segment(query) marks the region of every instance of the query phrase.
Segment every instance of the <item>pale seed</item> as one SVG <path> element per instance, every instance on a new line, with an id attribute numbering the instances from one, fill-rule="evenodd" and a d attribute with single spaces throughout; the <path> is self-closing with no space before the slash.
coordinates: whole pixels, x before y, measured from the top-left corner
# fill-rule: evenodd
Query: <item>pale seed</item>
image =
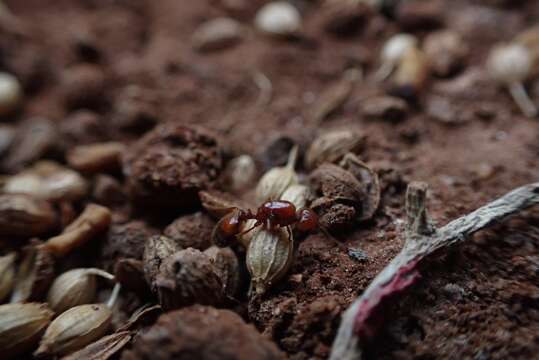
<path id="1" fill-rule="evenodd" d="M 2 302 L 12 291 L 15 279 L 15 267 L 16 253 L 13 252 L 6 255 L 0 257 L 0 302 Z"/>
<path id="2" fill-rule="evenodd" d="M 266 172 L 260 179 L 256 188 L 256 198 L 257 202 L 261 203 L 270 199 L 280 199 L 285 190 L 290 186 L 299 182 L 297 174 L 294 170 L 298 150 L 295 146 L 291 151 L 286 166 L 282 167 L 275 167 Z"/>
<path id="3" fill-rule="evenodd" d="M 324 133 L 314 140 L 307 151 L 305 157 L 305 164 L 308 169 L 313 169 L 325 162 L 333 163 L 339 161 L 346 153 L 357 151 L 364 144 L 365 136 L 358 132 L 347 130 L 335 130 Z"/>

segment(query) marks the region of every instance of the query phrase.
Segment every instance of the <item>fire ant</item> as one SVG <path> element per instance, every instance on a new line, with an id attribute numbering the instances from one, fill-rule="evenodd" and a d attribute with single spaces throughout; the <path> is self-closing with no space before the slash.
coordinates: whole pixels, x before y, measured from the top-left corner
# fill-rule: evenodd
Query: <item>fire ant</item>
<path id="1" fill-rule="evenodd" d="M 228 244 L 231 239 L 244 234 L 259 226 L 264 225 L 269 229 L 273 229 L 277 227 L 283 227 L 295 224 L 296 229 L 302 232 L 308 232 L 317 228 L 318 224 L 318 217 L 312 209 L 304 208 L 297 210 L 294 204 L 285 200 L 270 200 L 265 202 L 258 208 L 256 213 L 252 213 L 250 209 L 246 210 L 235 208 L 231 208 L 229 213 L 224 216 L 217 224 L 215 228 L 213 237 L 218 244 L 223 245 Z M 251 219 L 256 220 L 256 223 L 250 228 L 244 231 L 241 230 L 242 224 L 246 221 Z"/>

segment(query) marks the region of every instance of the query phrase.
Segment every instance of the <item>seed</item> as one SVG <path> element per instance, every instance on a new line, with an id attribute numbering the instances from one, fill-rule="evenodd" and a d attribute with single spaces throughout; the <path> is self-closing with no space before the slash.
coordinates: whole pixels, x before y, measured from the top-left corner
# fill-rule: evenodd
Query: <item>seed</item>
<path id="1" fill-rule="evenodd" d="M 237 293 L 241 284 L 239 261 L 235 253 L 229 248 L 224 248 L 213 246 L 203 251 L 210 259 L 215 266 L 216 272 L 220 277 L 224 287 L 224 291 L 227 296 L 232 297 Z"/>
<path id="2" fill-rule="evenodd" d="M 25 250 L 25 254 L 17 272 L 14 289 L 11 298 L 12 303 L 20 302 L 25 302 L 42 298 L 45 294 L 50 285 L 53 280 L 54 274 L 54 259 L 50 253 L 41 245 L 33 245 L 28 246 Z"/>
<path id="3" fill-rule="evenodd" d="M 48 292 L 47 301 L 50 307 L 58 314 L 62 313 L 67 310 L 75 306 L 92 302 L 94 300 L 96 291 L 96 282 L 95 275 L 101 276 L 113 281 L 114 277 L 112 275 L 102 270 L 93 268 L 83 268 L 79 269 L 73 269 L 66 272 L 56 278 Z"/>
<path id="4" fill-rule="evenodd" d="M 193 33 L 192 40 L 194 48 L 201 52 L 219 50 L 232 46 L 241 40 L 244 31 L 241 25 L 236 21 L 230 18 L 217 18 L 208 21 L 200 25 Z"/>
<path id="5" fill-rule="evenodd" d="M 9 237 L 9 236 L 26 237 L 39 236 L 53 229 L 57 223 L 57 218 L 53 209 L 49 203 L 23 194 L 4 194 L 0 196 L 0 236 Z"/>
<path id="6" fill-rule="evenodd" d="M 135 332 L 131 331 L 120 331 L 113 334 L 106 336 L 67 356 L 62 358 L 61 360 L 78 360 L 82 359 L 89 360 L 106 360 L 111 358 L 125 347 L 135 336 Z"/>
<path id="7" fill-rule="evenodd" d="M 153 292 L 157 291 L 155 283 L 155 279 L 159 273 L 159 269 L 164 260 L 175 253 L 181 250 L 181 246 L 175 241 L 165 236 L 160 236 L 156 235 L 149 238 L 145 244 L 143 257 L 144 267 L 144 275 L 148 285 Z"/>
<path id="8" fill-rule="evenodd" d="M 16 175 L 9 178 L 4 187 L 4 192 L 9 193 L 24 193 L 44 200 L 57 201 L 74 201 L 79 200 L 86 195 L 88 187 L 86 181 L 76 172 L 51 161 L 41 161 L 31 168 Z"/>
<path id="9" fill-rule="evenodd" d="M 536 106 L 529 97 L 524 87 L 523 83 L 527 80 L 531 73 L 534 60 L 532 54 L 528 48 L 517 43 L 497 44 L 491 51 L 487 60 L 487 68 L 491 77 L 496 81 L 507 87 L 511 95 L 524 115 L 528 117 L 532 117 L 536 116 L 538 111 Z"/>
<path id="10" fill-rule="evenodd" d="M 75 248 L 80 246 L 106 230 L 109 226 L 111 221 L 111 213 L 108 208 L 94 204 L 89 204 L 81 214 L 68 226 L 64 230 L 60 235 L 51 238 L 46 241 L 44 246 L 56 256 L 64 256 Z"/>
<path id="11" fill-rule="evenodd" d="M 403 89 L 409 89 L 415 93 L 423 87 L 429 75 L 429 67 L 427 58 L 423 51 L 417 48 L 412 47 L 405 52 L 398 63 L 396 70 L 392 78 L 392 82 L 395 87 Z"/>
<path id="12" fill-rule="evenodd" d="M 287 164 L 283 167 L 275 167 L 266 172 L 261 178 L 258 183 L 255 191 L 256 193 L 256 200 L 259 202 L 263 202 L 269 199 L 280 199 L 285 190 L 291 185 L 299 182 L 298 177 L 294 169 L 298 150 L 296 146 L 290 152 Z"/>
<path id="13" fill-rule="evenodd" d="M 0 257 L 0 303 L 10 294 L 14 284 L 15 278 L 15 267 L 16 253 L 13 252 L 6 255 Z"/>
<path id="14" fill-rule="evenodd" d="M 301 184 L 294 184 L 287 188 L 287 190 L 282 194 L 281 200 L 286 200 L 292 202 L 296 208 L 296 209 L 300 209 L 305 208 L 310 200 L 311 194 L 309 187 Z"/>
<path id="15" fill-rule="evenodd" d="M 406 52 L 411 48 L 416 48 L 418 44 L 418 40 L 415 36 L 408 34 L 403 33 L 392 36 L 384 45 L 380 56 L 381 58 L 381 66 L 375 75 L 375 78 L 380 81 L 386 79 L 392 73 L 399 62 Z"/>
<path id="16" fill-rule="evenodd" d="M 125 147 L 122 143 L 116 142 L 108 142 L 104 143 L 99 143 L 88 145 L 84 145 L 78 146 L 69 151 L 66 156 L 68 164 L 72 167 L 80 171 L 87 173 L 98 173 L 118 169 L 120 168 L 120 159 Z"/>
<path id="17" fill-rule="evenodd" d="M 308 169 L 313 169 L 325 162 L 334 163 L 338 161 L 347 153 L 356 151 L 363 146 L 365 140 L 365 136 L 357 131 L 343 130 L 334 130 L 325 133 L 316 138 L 307 151 L 305 158 L 305 164 Z"/>
<path id="18" fill-rule="evenodd" d="M 251 292 L 258 294 L 263 293 L 286 275 L 292 264 L 294 255 L 293 240 L 290 228 L 283 228 L 279 227 L 271 230 L 262 229 L 255 234 L 251 240 L 247 249 L 246 258 L 247 269 L 251 275 Z"/>
<path id="19" fill-rule="evenodd" d="M 0 116 L 8 115 L 11 113 L 21 104 L 23 96 L 22 86 L 16 77 L 8 73 L 0 72 Z"/>
<path id="20" fill-rule="evenodd" d="M 258 227 L 248 232 L 244 233 L 242 233 L 249 229 L 250 229 L 254 226 L 257 221 L 258 220 L 253 219 L 249 219 L 242 224 L 240 230 L 241 231 L 239 235 L 237 235 L 237 238 L 240 243 L 243 247 L 247 249 L 252 238 L 260 231 L 260 227 Z"/>
<path id="21" fill-rule="evenodd" d="M 433 72 L 434 73 L 439 76 L 444 77 L 451 75 L 463 67 L 464 63 L 469 52 L 468 48 L 460 35 L 456 32 L 448 30 L 444 30 L 429 34 L 425 39 L 423 48 L 428 59 Z"/>
<path id="22" fill-rule="evenodd" d="M 34 303 L 28 303 L 24 304 L 10 304 L 0 305 L 0 350 L 2 357 L 7 359 L 14 358 L 29 351 L 38 343 L 41 336 L 50 322 L 53 316 L 53 312 L 48 308 L 46 304 Z"/>
<path id="23" fill-rule="evenodd" d="M 102 337 L 108 330 L 110 326 L 112 315 L 111 309 L 106 304 L 87 304 L 74 307 L 64 312 L 51 322 L 46 331 L 34 356 L 39 357 L 45 357 L 55 355 L 65 355 L 80 349 Z"/>
<path id="24" fill-rule="evenodd" d="M 272 35 L 287 36 L 297 33 L 301 26 L 301 16 L 298 10 L 292 5 L 284 1 L 275 1 L 267 4 L 260 9 L 258 11 L 254 22 L 256 27 L 261 31 Z"/>
<path id="25" fill-rule="evenodd" d="M 257 174 L 257 168 L 254 159 L 249 155 L 240 155 L 230 161 L 225 169 L 224 175 L 227 188 L 231 189 L 231 191 L 236 192 L 246 189 L 249 185 L 253 183 Z"/>

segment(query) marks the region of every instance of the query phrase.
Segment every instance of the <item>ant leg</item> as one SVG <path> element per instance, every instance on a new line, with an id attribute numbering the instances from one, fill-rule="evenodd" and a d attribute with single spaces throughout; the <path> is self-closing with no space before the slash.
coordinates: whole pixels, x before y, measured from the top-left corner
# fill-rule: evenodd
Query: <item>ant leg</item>
<path id="1" fill-rule="evenodd" d="M 292 241 L 292 232 L 290 226 L 286 226 L 286 228 L 288 235 L 288 241 Z"/>

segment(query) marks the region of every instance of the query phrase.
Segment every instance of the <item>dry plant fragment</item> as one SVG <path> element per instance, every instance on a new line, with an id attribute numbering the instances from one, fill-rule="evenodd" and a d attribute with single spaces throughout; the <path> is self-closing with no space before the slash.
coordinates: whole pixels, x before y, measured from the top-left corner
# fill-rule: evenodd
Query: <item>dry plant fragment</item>
<path id="1" fill-rule="evenodd" d="M 245 189 L 254 182 L 257 175 L 257 168 L 254 159 L 249 155 L 240 155 L 229 162 L 226 167 L 224 173 L 225 182 L 228 188 L 230 188 L 234 193 Z"/>
<path id="2" fill-rule="evenodd" d="M 38 343 L 41 336 L 50 322 L 54 313 L 50 310 L 46 304 L 34 303 L 27 303 L 25 304 L 10 304 L 0 305 L 0 352 L 3 359 L 14 359 L 23 354 L 30 351 Z"/>
<path id="3" fill-rule="evenodd" d="M 73 269 L 66 272 L 56 278 L 48 292 L 47 301 L 50 307 L 58 314 L 62 313 L 67 310 L 75 306 L 93 302 L 96 292 L 96 280 L 95 276 L 101 276 L 114 281 L 114 276 L 102 270 L 93 268 L 81 268 L 79 269 Z"/>
<path id="4" fill-rule="evenodd" d="M 56 256 L 64 256 L 75 248 L 81 246 L 85 243 L 106 230 L 109 226 L 111 222 L 111 213 L 108 208 L 94 204 L 89 204 L 81 214 L 68 226 L 64 230 L 60 235 L 51 238 L 46 241 L 44 246 Z"/>
<path id="5" fill-rule="evenodd" d="M 246 208 L 249 206 L 243 202 L 236 197 L 231 194 L 223 192 L 213 190 L 211 191 L 200 191 L 199 195 L 203 208 L 207 211 L 209 215 L 216 219 L 220 219 L 234 208 Z"/>
<path id="6" fill-rule="evenodd" d="M 502 85 L 507 87 L 514 100 L 524 115 L 528 117 L 535 117 L 537 114 L 537 108 L 528 95 L 524 87 L 524 82 L 531 76 L 534 59 L 529 49 L 524 46 L 517 43 L 510 43 L 508 44 L 499 44 L 492 49 L 487 60 L 487 68 L 490 75 L 493 79 Z"/>
<path id="7" fill-rule="evenodd" d="M 33 244 L 24 249 L 24 255 L 16 274 L 15 286 L 10 300 L 12 303 L 23 302 L 40 299 L 45 295 L 54 277 L 54 259 L 51 253 L 40 244 L 35 245 Z"/>
<path id="8" fill-rule="evenodd" d="M 192 36 L 193 47 L 197 50 L 201 52 L 220 50 L 232 46 L 240 41 L 243 35 L 244 30 L 240 23 L 230 18 L 221 17 L 223 18 L 216 18 L 203 23 L 195 30 Z"/>
<path id="9" fill-rule="evenodd" d="M 514 213 L 519 212 L 531 206 L 539 204 L 539 183 L 530 184 L 516 189 L 496 200 L 466 215 L 455 220 L 440 228 L 435 228 L 428 215 L 425 204 L 427 187 L 425 183 L 413 183 L 408 186 L 406 200 L 407 222 L 405 236 L 406 241 L 402 250 L 373 280 L 360 297 L 356 299 L 343 315 L 340 327 L 333 344 L 330 360 L 345 360 L 360 359 L 362 355 L 361 346 L 362 341 L 374 337 L 380 324 L 376 323 L 373 316 L 379 309 L 382 301 L 409 287 L 418 278 L 418 263 L 434 252 L 465 241 L 472 234 L 497 222 Z"/>
<path id="10" fill-rule="evenodd" d="M 347 152 L 356 152 L 364 145 L 365 137 L 364 135 L 356 131 L 344 130 L 334 130 L 332 131 L 326 132 L 316 138 L 312 143 L 306 153 L 305 158 L 305 166 L 309 169 L 313 169 L 325 162 L 334 163 L 340 160 Z"/>
<path id="11" fill-rule="evenodd" d="M 120 168 L 121 156 L 125 149 L 125 145 L 119 142 L 107 142 L 105 143 L 98 143 L 78 146 L 70 150 L 66 155 L 68 164 L 75 169 L 85 173 L 98 173 L 113 170 Z"/>
<path id="12" fill-rule="evenodd" d="M 376 72 L 375 77 L 378 81 L 384 80 L 391 75 L 406 52 L 412 48 L 417 48 L 418 44 L 418 39 L 414 36 L 409 34 L 401 33 L 393 36 L 387 40 L 383 47 L 380 55 L 381 61 L 381 65 L 378 71 Z"/>
<path id="13" fill-rule="evenodd" d="M 307 206 L 311 199 L 311 194 L 310 189 L 308 186 L 300 184 L 294 184 L 287 188 L 283 194 L 280 200 L 285 200 L 291 202 L 295 206 L 297 210 L 304 208 Z"/>
<path id="14" fill-rule="evenodd" d="M 13 288 L 15 280 L 15 261 L 18 256 L 14 252 L 0 257 L 0 302 L 2 302 L 11 292 Z"/>
<path id="15" fill-rule="evenodd" d="M 353 68 L 345 71 L 341 79 L 335 84 L 331 86 L 321 94 L 316 105 L 313 110 L 313 116 L 316 122 L 321 122 L 330 116 L 342 107 L 346 102 L 352 93 L 355 83 L 362 79 L 363 75 L 360 69 Z"/>
<path id="16" fill-rule="evenodd" d="M 57 216 L 50 204 L 45 201 L 36 199 L 30 196 L 22 194 L 4 194 L 0 196 L 0 235 L 8 237 L 12 236 L 19 237 L 29 237 L 42 235 L 52 230 L 57 224 Z"/>
<path id="17" fill-rule="evenodd" d="M 284 277 L 291 267 L 294 257 L 294 246 L 292 233 L 290 227 L 278 227 L 273 229 L 260 228 L 253 230 L 257 232 L 252 237 L 247 248 L 246 259 L 247 268 L 251 276 L 251 294 L 262 294 Z"/>
<path id="18" fill-rule="evenodd" d="M 136 333 L 132 331 L 120 331 L 104 337 L 69 355 L 62 357 L 61 360 L 78 360 L 82 359 L 87 360 L 106 360 L 111 358 L 126 346 L 134 337 Z"/>
<path id="19" fill-rule="evenodd" d="M 261 203 L 269 199 L 279 199 L 288 187 L 299 182 L 298 176 L 294 169 L 296 161 L 298 149 L 296 145 L 290 152 L 287 164 L 283 167 L 275 167 L 266 172 L 260 179 L 255 190 L 256 194 L 255 195 L 257 202 Z"/>
<path id="20" fill-rule="evenodd" d="M 22 193 L 30 195 L 40 199 L 52 201 L 78 201 L 86 195 L 88 188 L 86 181 L 76 172 L 51 161 L 40 161 L 32 167 L 13 176 L 8 178 L 2 190 L 7 193 Z"/>
<path id="21" fill-rule="evenodd" d="M 209 305 L 217 305 L 223 302 L 224 298 L 223 284 L 214 265 L 206 254 L 193 248 L 183 249 L 166 258 L 159 268 L 159 272 L 156 277 L 155 284 L 160 303 L 164 310 L 168 310 L 191 305 L 197 303 Z"/>
<path id="22" fill-rule="evenodd" d="M 49 357 L 53 355 L 65 355 L 82 348 L 100 338 L 107 332 L 110 326 L 112 314 L 111 310 L 106 304 L 87 304 L 74 307 L 64 312 L 51 322 L 41 340 L 40 345 L 34 354 L 37 358 L 45 357 Z"/>

